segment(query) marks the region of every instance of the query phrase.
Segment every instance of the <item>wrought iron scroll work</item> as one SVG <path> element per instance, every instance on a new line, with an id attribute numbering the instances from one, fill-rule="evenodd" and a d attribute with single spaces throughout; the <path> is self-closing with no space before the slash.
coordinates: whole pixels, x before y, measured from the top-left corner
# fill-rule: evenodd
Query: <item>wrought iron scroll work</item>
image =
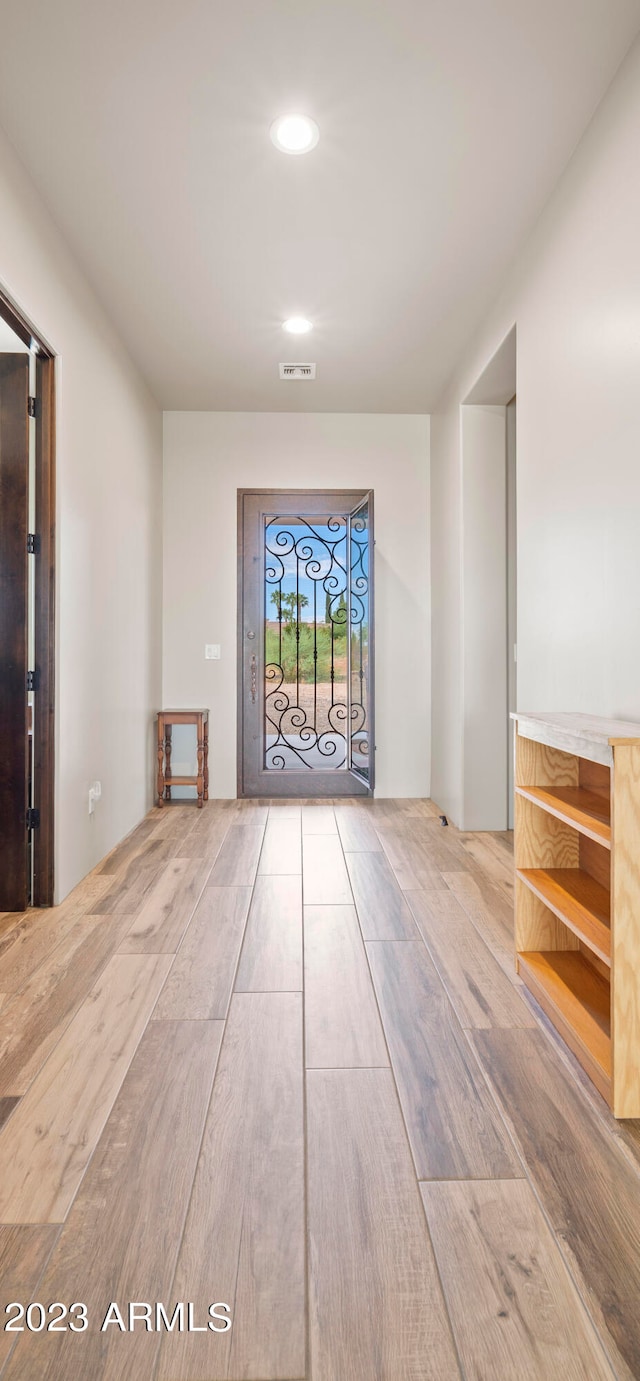
<path id="1" fill-rule="evenodd" d="M 349 610 L 352 624 L 359 608 L 363 608 L 360 589 L 352 597 L 348 567 L 349 519 L 341 515 L 321 519 L 268 517 L 265 529 L 265 768 L 345 768 L 349 767 L 348 735 L 354 712 L 361 730 L 363 706 L 351 704 L 348 678 L 344 682 L 345 698 L 340 700 L 340 663 L 346 662 Z M 277 660 L 267 654 L 267 627 L 277 621 Z M 362 557 L 354 574 L 356 579 L 365 579 Z M 311 603 L 312 619 L 302 619 L 302 611 Z M 310 597 L 302 592 L 303 583 L 310 592 Z M 324 619 L 318 617 L 324 605 Z M 276 618 L 270 613 L 275 604 Z M 292 587 L 285 593 L 284 584 Z"/>
<path id="2" fill-rule="evenodd" d="M 369 547 L 368 514 L 360 511 L 350 519 L 350 623 L 351 645 L 350 706 L 349 710 L 350 726 L 350 762 L 353 769 L 368 776 L 369 754 L 369 737 L 367 721 L 367 704 L 369 617 Z"/>

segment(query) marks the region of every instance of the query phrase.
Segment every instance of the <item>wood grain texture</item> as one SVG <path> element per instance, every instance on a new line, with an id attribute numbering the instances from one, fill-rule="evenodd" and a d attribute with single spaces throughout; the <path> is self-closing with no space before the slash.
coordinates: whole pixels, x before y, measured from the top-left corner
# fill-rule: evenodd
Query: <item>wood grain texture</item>
<path id="1" fill-rule="evenodd" d="M 457 900 L 451 893 L 406 892 L 406 897 L 442 981 L 462 1026 L 481 1028 L 519 1026 L 535 1026 L 535 1019 L 529 1007 L 489 950 Z"/>
<path id="2" fill-rule="evenodd" d="M 113 914 L 122 913 L 136 915 L 143 905 L 148 891 L 154 886 L 171 854 L 171 847 L 168 841 L 150 839 L 130 861 L 127 867 L 117 877 L 113 884 L 100 900 L 91 907 L 94 914 Z"/>
<path id="3" fill-rule="evenodd" d="M 385 1070 L 311 1071 L 307 1074 L 309 1237 L 309 1315 L 312 1376 L 324 1381 L 452 1381 L 460 1376 L 391 1073 Z"/>
<path id="4" fill-rule="evenodd" d="M 120 946 L 121 953 L 175 953 L 197 904 L 210 872 L 209 861 L 174 858 L 165 866 L 156 883 L 148 892 L 142 907 Z"/>
<path id="5" fill-rule="evenodd" d="M 391 828 L 384 825 L 377 825 L 377 831 L 385 853 L 394 872 L 399 886 L 404 890 L 430 890 L 446 889 L 441 872 L 430 855 L 424 841 L 419 841 L 405 829 Z"/>
<path id="6" fill-rule="evenodd" d="M 234 820 L 238 820 L 248 825 L 261 826 L 266 826 L 269 816 L 269 806 L 248 798 L 239 798 L 224 802 Z"/>
<path id="7" fill-rule="evenodd" d="M 518 794 L 515 799 L 515 851 L 514 860 L 516 869 L 531 868 L 577 868 L 579 864 L 579 836 L 574 828 L 552 815 L 528 799 Z M 513 868 L 510 881 L 513 887 Z"/>
<path id="8" fill-rule="evenodd" d="M 509 1178 L 523 1173 L 478 1065 L 474 1059 L 423 942 L 368 943 L 367 951 L 403 1112 L 419 1179 L 444 1178 Z"/>
<path id="9" fill-rule="evenodd" d="M 611 836 L 609 802 L 600 795 L 583 787 L 546 787 L 529 786 L 516 788 L 517 793 L 524 796 L 532 802 L 589 837 L 610 848 Z"/>
<path id="10" fill-rule="evenodd" d="M 579 947 L 579 951 L 589 962 L 594 969 L 609 983 L 611 975 L 610 966 L 601 961 L 591 948 L 580 942 Z"/>
<path id="11" fill-rule="evenodd" d="M 67 1029 L 0 1135 L 0 1221 L 8 1223 L 59 1222 L 65 1217 L 102 1130 L 168 970 L 170 958 L 164 955 L 115 955 Z"/>
<path id="12" fill-rule="evenodd" d="M 195 801 L 184 804 L 165 802 L 162 808 L 154 807 L 154 813 L 156 821 L 152 838 L 157 840 L 166 839 L 173 845 L 173 852 L 177 853 L 182 843 L 186 841 L 202 813 Z"/>
<path id="13" fill-rule="evenodd" d="M 229 1333 L 172 1335 L 162 1341 L 156 1381 L 218 1381 L 232 1377 L 277 1378 L 305 1375 L 304 1295 L 305 1291 L 302 1052 L 302 999 L 300 994 L 250 994 L 233 995 L 173 1288 L 174 1299 L 205 1298 L 212 1288 L 212 1261 L 215 1265 L 215 1298 L 232 1304 L 234 1323 Z"/>
<path id="14" fill-rule="evenodd" d="M 611 1075 L 610 1002 L 610 986 L 580 953 L 536 951 L 519 955 L 519 969 L 524 981 L 605 1098 L 609 1100 Z"/>
<path id="15" fill-rule="evenodd" d="M 613 1376 L 529 1184 L 521 1180 L 490 1182 L 423 1184 L 421 1188 L 431 1236 L 462 1365 L 468 1377 L 499 1377 L 501 1381 L 535 1381 L 555 1377 L 568 1381 L 614 1381 Z"/>
<path id="16" fill-rule="evenodd" d="M 347 866 L 364 940 L 416 940 L 417 930 L 409 907 L 391 867 L 383 853 L 370 853 L 360 852 L 346 855 Z"/>
<path id="17" fill-rule="evenodd" d="M 569 745 L 574 744 L 576 740 L 583 740 L 594 746 L 604 746 L 619 740 L 640 745 L 640 724 L 636 722 L 609 718 L 581 713 L 567 712 L 538 713 L 519 712 L 513 715 L 519 726 L 524 724 L 558 739 L 560 746 L 565 747 L 561 740 L 566 740 Z M 568 746 L 567 751 L 584 756 L 576 746 Z"/>
<path id="18" fill-rule="evenodd" d="M 572 1272 L 619 1377 L 627 1381 L 640 1375 L 640 1314 L 636 1305 L 640 1295 L 640 1199 L 638 1167 L 613 1139 L 543 1032 L 521 1030 L 508 1032 L 493 1030 L 470 1035 L 523 1155 L 547 1217 L 563 1246 Z"/>
<path id="19" fill-rule="evenodd" d="M 389 1060 L 357 917 L 354 907 L 306 906 L 304 912 L 305 994 L 305 1044 L 307 1068 L 322 1067 L 338 1068 L 388 1066 Z"/>
<path id="20" fill-rule="evenodd" d="M 616 1116 L 640 1118 L 640 1001 L 638 989 L 638 974 L 640 970 L 640 885 L 638 871 L 638 861 L 640 857 L 640 747 L 616 747 L 613 780 L 613 820 L 616 845 L 613 860 L 613 904 L 614 908 L 612 982 L 612 1032 L 614 1049 L 613 1088 L 613 1105 Z"/>
<path id="21" fill-rule="evenodd" d="M 196 819 L 190 830 L 180 841 L 175 848 L 175 856 L 181 858 L 199 858 L 209 861 L 212 867 L 219 853 L 231 823 L 231 814 L 210 802 L 204 804 L 202 811 L 196 809 Z"/>
<path id="22" fill-rule="evenodd" d="M 269 819 L 266 827 L 258 869 L 258 874 L 300 874 L 302 870 L 302 844 L 300 819 L 286 817 L 282 819 Z"/>
<path id="23" fill-rule="evenodd" d="M 550 746 L 527 737 L 517 731 L 515 743 L 516 771 L 516 785 L 523 786 L 577 787 L 579 783 L 579 772 L 578 761 L 572 752 Z"/>
<path id="24" fill-rule="evenodd" d="M 302 958 L 302 882 L 300 876 L 277 875 L 258 875 L 253 893 L 241 957 L 235 984 L 236 991 L 301 991 L 303 981 Z"/>
<path id="25" fill-rule="evenodd" d="M 535 891 L 530 884 L 528 873 L 535 870 L 524 870 L 516 875 L 515 904 L 515 944 L 516 954 L 524 951 L 541 950 L 578 950 L 580 942 L 579 937 L 574 930 L 558 918 L 542 898 L 537 887 Z M 541 877 L 545 876 L 541 869 Z"/>
<path id="26" fill-rule="evenodd" d="M 247 918 L 251 894 L 251 888 L 205 887 L 172 966 L 153 1015 L 155 1019 L 209 1020 L 226 1018 Z"/>
<path id="27" fill-rule="evenodd" d="M 610 818 L 611 808 L 611 770 L 599 764 L 583 759 L 579 759 L 578 778 L 580 787 L 597 794 L 604 799 L 604 809 Z"/>
<path id="28" fill-rule="evenodd" d="M 611 854 L 609 849 L 600 841 L 581 835 L 579 842 L 579 867 L 595 880 L 609 893 L 611 887 Z"/>
<path id="29" fill-rule="evenodd" d="M 216 859 L 208 881 L 211 886 L 252 886 L 255 879 L 264 833 L 264 824 L 247 824 L 242 820 L 231 824 Z"/>
<path id="30" fill-rule="evenodd" d="M 468 855 L 460 842 L 463 837 L 453 824 L 449 823 L 446 827 L 442 826 L 440 819 L 432 817 L 409 817 L 403 820 L 402 831 L 410 847 L 414 849 L 418 860 L 417 867 L 418 873 L 421 866 L 441 872 L 465 865 Z M 510 862 L 512 868 L 513 861 L 511 857 Z"/>
<path id="31" fill-rule="evenodd" d="M 509 977 L 514 973 L 513 937 L 514 933 L 514 910 L 501 889 L 488 879 L 481 869 L 470 862 L 466 869 L 443 873 L 444 881 L 459 901 L 465 912 Z"/>
<path id="32" fill-rule="evenodd" d="M 23 1226 L 0 1226 L 0 1280 L 2 1284 L 1 1317 L 2 1325 L 7 1321 L 4 1312 L 6 1304 L 13 1301 L 28 1302 L 37 1298 L 37 1287 L 46 1263 L 58 1237 L 59 1227 Z M 0 1369 L 4 1365 L 18 1336 L 0 1330 Z"/>
<path id="33" fill-rule="evenodd" d="M 131 923 L 128 916 L 108 917 L 81 917 L 66 933 L 49 959 L 40 966 L 0 1015 L 0 1094 L 22 1095 L 46 1060 L 67 1025 L 80 1006 Z"/>
<path id="34" fill-rule="evenodd" d="M 518 879 L 557 917 L 580 939 L 590 946 L 605 963 L 611 963 L 611 938 L 610 893 L 587 873 L 578 868 L 527 868 L 518 871 Z M 575 944 L 570 946 L 565 943 L 565 936 L 555 934 L 552 919 L 548 927 L 551 935 L 563 943 L 548 944 L 540 943 L 540 928 L 536 926 L 535 943 L 528 943 L 527 927 L 519 914 L 517 930 L 517 950 L 578 948 Z M 524 908 L 527 902 L 518 888 L 517 895 Z"/>
<path id="35" fill-rule="evenodd" d="M 459 833 L 458 840 L 462 854 L 481 867 L 486 876 L 503 892 L 509 902 L 513 902 L 514 884 L 514 858 L 510 850 L 505 849 L 502 837 L 489 832 L 477 834 Z"/>
<path id="36" fill-rule="evenodd" d="M 238 994 L 231 1004 L 257 1003 L 230 1030 L 229 1058 L 216 1079 L 178 1278 L 170 1279 L 177 1243 L 176 1223 L 194 1167 L 191 1080 L 201 1066 L 201 1034 L 226 1018 L 252 888 L 206 886 L 186 930 L 155 1008 L 148 978 L 158 957 L 110 955 L 115 937 L 131 926 L 177 853 L 186 806 L 163 814 L 163 839 L 140 837 L 138 850 L 122 850 L 114 873 L 92 874 L 61 907 L 0 918 L 0 1030 L 8 1037 L 6 1064 L 42 1066 L 22 1099 L 0 1095 L 0 1191 L 17 1201 L 12 1182 L 32 1171 L 47 1195 L 67 1186 L 67 1162 L 76 1177 L 53 1292 L 82 1283 L 100 1303 L 114 1297 L 225 1298 L 218 1262 L 230 1284 L 235 1337 L 205 1339 L 205 1363 L 198 1361 L 203 1335 L 165 1337 L 164 1378 L 276 1381 L 305 1375 L 303 1271 L 296 1243 L 302 1240 L 299 1086 L 302 1078 L 301 993 L 294 994 L 296 1025 L 258 1004 L 291 1000 L 287 994 Z M 312 848 L 351 840 L 350 855 L 373 855 L 391 869 L 380 848 L 360 848 L 379 829 L 406 838 L 412 859 L 440 881 L 424 899 L 409 896 L 426 940 L 368 943 L 383 956 L 388 1025 L 412 1141 L 433 1157 L 421 1171 L 452 1179 L 424 1182 L 425 1195 L 452 1195 L 438 1247 L 442 1276 L 456 1278 L 449 1297 L 466 1376 L 508 1378 L 518 1338 L 522 1375 L 601 1376 L 583 1357 L 571 1305 L 549 1268 L 548 1249 L 531 1218 L 514 1144 L 503 1144 L 499 1109 L 519 1147 L 556 1244 L 603 1338 L 619 1381 L 640 1375 L 640 1221 L 640 1120 L 617 1123 L 538 1005 L 525 1005 L 542 1029 L 518 1024 L 522 986 L 514 976 L 512 904 L 495 876 L 512 865 L 510 836 L 487 835 L 473 851 L 455 828 L 441 829 L 432 802 L 342 801 L 334 806 L 339 835 L 307 835 Z M 405 1212 L 405 1187 L 418 1187 L 398 1102 L 350 1083 L 341 1105 L 330 1097 L 317 1140 L 307 1121 L 309 1165 L 315 1165 L 324 1228 L 314 1237 L 324 1324 L 313 1357 L 316 1381 L 448 1375 L 435 1343 L 414 1352 L 425 1312 L 436 1331 L 444 1315 L 441 1296 L 413 1285 L 423 1252 Z M 328 926 L 329 906 L 317 909 L 318 960 L 307 945 L 307 1056 L 311 1056 L 314 1015 L 336 1061 L 364 1059 L 372 1010 L 352 902 Z M 16 1377 L 99 1381 L 154 1376 L 157 1336 L 88 1339 L 86 1352 L 23 1338 L 11 1364 Z M 301 807 L 225 801 L 193 813 L 196 823 L 183 840 L 186 861 L 210 864 L 227 828 L 294 821 L 301 836 Z M 282 917 L 276 906 L 266 913 L 261 959 L 275 964 L 283 939 Z M 607 800 L 609 770 L 580 763 L 580 784 Z M 13 1281 L 3 1269 L 2 1239 L 24 1243 L 41 1228 L 0 1228 L 0 1279 Z M 327 1078 L 386 1077 L 393 1092 L 392 1070 L 328 1070 Z M 109 969 L 119 961 L 133 968 L 100 997 Z M 11 1297 L 39 1299 L 38 1272 L 34 1283 L 17 1281 Z M 258 874 L 257 887 L 296 882 L 295 875 Z M 109 889 L 117 902 L 114 916 L 92 911 Z M 495 1186 L 491 1179 L 505 1154 L 515 1156 Z M 127 997 L 138 1007 L 139 1027 L 134 1038 Z M 398 1135 L 410 1179 L 395 1158 Z M 105 970 L 95 977 L 103 937 Z M 560 1309 L 567 1327 L 559 1335 L 554 1322 Z M 135 913 L 120 910 L 127 889 Z M 640 848 L 631 847 L 628 869 L 636 866 Z M 357 828 L 340 828 L 343 813 Z M 46 1225 L 52 1245 L 59 1229 Z"/>
<path id="37" fill-rule="evenodd" d="M 125 870 L 131 861 L 138 853 L 142 847 L 157 830 L 157 812 L 151 812 L 127 835 L 110 852 L 96 870 L 99 875 L 106 875 L 113 876 Z"/>
<path id="38" fill-rule="evenodd" d="M 22 912 L 0 912 L 0 954 L 5 947 L 6 949 L 7 938 L 18 926 L 26 920 L 29 914 L 37 914 L 31 910 L 28 909 Z"/>
<path id="39" fill-rule="evenodd" d="M 303 835 L 303 891 L 305 905 L 352 905 L 353 898 L 341 845 L 337 833 L 333 835 Z"/>
<path id="40" fill-rule="evenodd" d="M 159 1337 L 140 1328 L 124 1336 L 115 1326 L 102 1335 L 99 1328 L 110 1300 L 127 1301 L 163 1301 L 171 1312 L 171 1287 L 223 1031 L 222 1022 L 152 1022 L 144 1034 L 104 1130 L 89 1169 L 40 1283 L 45 1300 L 85 1301 L 92 1327 L 80 1339 L 72 1333 L 24 1335 L 14 1353 L 8 1374 L 18 1381 L 34 1378 L 51 1381 L 66 1375 L 101 1381 L 151 1376 Z M 192 1297 L 199 1316 L 206 1316 L 210 1297 Z"/>
<path id="41" fill-rule="evenodd" d="M 91 913 L 110 886 L 110 878 L 92 874 L 58 907 L 28 912 L 15 927 L 0 936 L 0 986 L 5 994 L 13 994 L 19 991 L 33 975 L 38 967 L 48 960 L 64 937 L 79 918 Z"/>
<path id="42" fill-rule="evenodd" d="M 382 846 L 369 812 L 366 807 L 361 807 L 352 804 L 335 806 L 334 813 L 344 853 L 353 852 L 379 852 Z"/>

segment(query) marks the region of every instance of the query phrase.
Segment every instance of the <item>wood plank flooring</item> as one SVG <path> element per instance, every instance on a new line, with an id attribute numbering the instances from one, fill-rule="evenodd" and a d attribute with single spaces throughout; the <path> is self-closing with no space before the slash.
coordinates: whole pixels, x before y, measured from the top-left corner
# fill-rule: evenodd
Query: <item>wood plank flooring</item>
<path id="1" fill-rule="evenodd" d="M 443 1302 L 434 1257 L 422 1212 L 391 1071 L 375 1070 L 311 1070 L 307 1076 L 309 1160 L 310 1293 L 309 1310 L 312 1377 L 348 1381 L 452 1381 L 460 1375 Z"/>
<path id="2" fill-rule="evenodd" d="M 513 874 L 510 835 L 462 835 L 440 826 L 432 801 L 318 801 L 211 801 L 201 812 L 182 802 L 152 812 L 57 909 L 0 917 L 0 1321 L 10 1301 L 86 1302 L 88 1331 L 0 1333 L 1 1381 L 346 1381 L 558 1381 L 640 1378 L 640 1124 L 616 1124 L 514 973 L 511 938 Z M 100 1328 L 110 1302 L 142 1311 L 133 1332 Z M 206 1327 L 211 1304 L 227 1305 L 232 1325 L 223 1332 Z"/>
<path id="3" fill-rule="evenodd" d="M 305 998 L 306 1068 L 351 1068 L 388 1066 L 389 1060 L 356 912 L 353 907 L 307 906 L 304 915 L 305 953 Z"/>
<path id="4" fill-rule="evenodd" d="M 575 1381 L 602 1381 L 613 1378 L 594 1333 L 584 1327 L 581 1307 L 553 1242 L 553 1238 L 529 1184 L 523 1180 L 422 1184 L 421 1188 L 443 1286 L 464 1368 L 470 1376 L 499 1376 L 501 1381 L 537 1381 L 541 1377 L 571 1378 Z"/>
<path id="5" fill-rule="evenodd" d="M 302 991 L 302 876 L 285 873 L 280 875 L 260 874 L 256 879 L 242 954 L 236 984 L 236 991 Z M 266 847 L 269 829 L 264 836 Z"/>
<path id="6" fill-rule="evenodd" d="M 190 1194 L 223 1030 L 223 1022 L 155 1021 L 148 1025 L 124 1081 L 98 1149 L 61 1232 L 40 1285 L 40 1295 L 47 1300 L 84 1301 L 90 1316 L 101 1321 L 111 1300 L 168 1300 Z M 70 1331 L 53 1335 L 45 1332 L 27 1336 L 6 1371 L 13 1378 L 99 1377 L 150 1376 L 158 1343 L 156 1335 L 141 1331 L 127 1336 L 112 1328 L 103 1337 L 96 1327 L 83 1338 L 81 1354 L 77 1337 Z"/>
<path id="7" fill-rule="evenodd" d="M 187 1334 L 164 1339 L 160 1353 L 158 1381 L 217 1381 L 228 1377 L 297 1376 L 305 1365 L 304 1276 L 304 1183 L 302 1025 L 301 993 L 236 993 L 232 1002 L 174 1282 L 175 1298 L 207 1300 L 213 1285 L 216 1299 L 230 1304 L 236 1325 L 226 1333 Z"/>

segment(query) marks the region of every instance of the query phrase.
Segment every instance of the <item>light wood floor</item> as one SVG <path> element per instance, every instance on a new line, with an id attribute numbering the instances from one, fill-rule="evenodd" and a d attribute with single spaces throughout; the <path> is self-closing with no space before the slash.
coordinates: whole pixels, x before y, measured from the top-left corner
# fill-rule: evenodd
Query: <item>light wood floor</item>
<path id="1" fill-rule="evenodd" d="M 212 802 L 202 811 L 179 804 L 150 815 L 55 911 L 0 917 L 0 1303 L 87 1304 L 88 1331 L 0 1333 L 2 1381 L 416 1381 L 584 1381 L 640 1377 L 640 1123 L 617 1124 L 514 976 L 512 953 L 512 859 L 510 835 L 466 834 L 442 826 L 431 802 Z M 191 1302 L 197 1331 L 99 1331 L 110 1303 L 163 1304 L 169 1317 L 179 1301 Z M 211 1303 L 228 1304 L 233 1327 L 219 1334 L 204 1328 Z"/>

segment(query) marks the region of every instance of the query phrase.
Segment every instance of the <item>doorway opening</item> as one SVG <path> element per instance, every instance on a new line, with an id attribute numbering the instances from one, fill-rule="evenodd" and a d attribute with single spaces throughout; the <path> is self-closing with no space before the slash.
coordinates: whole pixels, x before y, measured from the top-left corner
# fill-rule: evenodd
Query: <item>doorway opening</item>
<path id="1" fill-rule="evenodd" d="M 238 792 L 240 796 L 325 796 L 373 794 L 373 493 L 358 491 L 275 491 L 239 491 Z"/>
<path id="2" fill-rule="evenodd" d="M 508 748 L 507 809 L 508 815 L 507 826 L 509 830 L 514 830 L 515 804 L 515 725 L 511 715 L 517 711 L 517 497 L 516 442 L 517 399 L 515 394 L 506 405 L 506 483 L 507 539 L 506 561 L 507 567 L 507 728 Z"/>
<path id="3" fill-rule="evenodd" d="M 504 830 L 513 826 L 513 724 L 509 716 L 517 707 L 516 619 L 517 601 L 516 468 L 516 329 L 514 325 L 465 398 L 461 409 L 463 617 L 462 623 L 463 775 L 462 827 L 468 830 Z"/>
<path id="4" fill-rule="evenodd" d="M 54 647 L 55 530 L 54 355 L 13 303 L 0 291 L 0 883 L 0 911 L 23 911 L 29 906 L 52 906 L 54 881 Z"/>

